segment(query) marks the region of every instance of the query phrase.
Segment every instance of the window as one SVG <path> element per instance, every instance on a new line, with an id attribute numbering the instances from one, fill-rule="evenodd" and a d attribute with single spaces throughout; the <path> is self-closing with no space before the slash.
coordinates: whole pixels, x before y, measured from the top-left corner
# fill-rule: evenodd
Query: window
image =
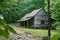
<path id="1" fill-rule="evenodd" d="M 41 20 L 41 24 L 44 24 L 44 20 Z"/>

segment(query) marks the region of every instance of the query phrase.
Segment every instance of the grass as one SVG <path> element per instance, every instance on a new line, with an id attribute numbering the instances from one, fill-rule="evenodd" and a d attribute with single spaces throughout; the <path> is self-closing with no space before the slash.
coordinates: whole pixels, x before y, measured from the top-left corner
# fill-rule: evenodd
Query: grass
<path id="1" fill-rule="evenodd" d="M 57 34 L 55 35 L 50 39 L 53 40 L 60 40 L 60 34 Z"/>
<path id="2" fill-rule="evenodd" d="M 39 37 L 39 36 L 48 36 L 48 30 L 44 30 L 44 29 L 31 29 L 31 28 L 15 27 L 16 25 L 12 25 L 10 24 L 11 26 L 14 26 L 15 29 L 21 30 L 27 33 L 29 33 L 32 34 L 33 36 L 38 36 Z M 51 30 L 51 37 L 56 34 L 60 34 L 60 30 L 58 31 L 57 30 Z M 58 29 L 58 28 L 57 29 Z M 60 29 L 60 28 L 59 28 Z"/>
<path id="3" fill-rule="evenodd" d="M 47 36 L 48 34 L 48 30 L 40 29 L 33 29 L 20 27 L 17 27 L 17 29 L 21 30 L 27 33 L 31 34 L 36 37 L 39 36 L 37 37 L 43 36 Z M 51 30 L 51 37 L 55 34 L 60 34 L 60 33 L 54 30 Z"/>
<path id="4" fill-rule="evenodd" d="M 21 30 L 25 32 L 30 34 L 35 37 L 44 37 L 48 36 L 48 30 L 40 29 L 33 29 L 29 28 L 17 27 L 19 26 L 15 27 L 17 26 L 12 24 L 11 26 L 14 26 L 12 27 L 18 30 Z M 51 30 L 51 40 L 60 40 L 60 27 L 55 28 L 58 30 Z M 53 35 L 54 35 L 54 36 L 53 37 Z"/>

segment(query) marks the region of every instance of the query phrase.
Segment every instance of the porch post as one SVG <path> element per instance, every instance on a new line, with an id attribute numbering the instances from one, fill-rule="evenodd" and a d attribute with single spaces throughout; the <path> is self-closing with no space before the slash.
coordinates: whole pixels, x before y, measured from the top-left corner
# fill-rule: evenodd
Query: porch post
<path id="1" fill-rule="evenodd" d="M 25 21 L 24 23 L 24 28 L 25 26 Z"/>
<path id="2" fill-rule="evenodd" d="M 27 22 L 27 29 L 28 27 L 28 20 Z"/>

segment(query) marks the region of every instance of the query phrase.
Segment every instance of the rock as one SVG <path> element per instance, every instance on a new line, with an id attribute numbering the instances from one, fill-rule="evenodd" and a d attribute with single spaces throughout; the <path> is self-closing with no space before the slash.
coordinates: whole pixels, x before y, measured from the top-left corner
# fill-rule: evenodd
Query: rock
<path id="1" fill-rule="evenodd" d="M 18 34 L 14 34 L 10 33 L 10 37 L 15 40 L 41 40 L 41 38 L 39 37 L 35 37 L 30 34 L 31 33 L 27 33 L 25 32 L 20 30 L 16 30 Z"/>

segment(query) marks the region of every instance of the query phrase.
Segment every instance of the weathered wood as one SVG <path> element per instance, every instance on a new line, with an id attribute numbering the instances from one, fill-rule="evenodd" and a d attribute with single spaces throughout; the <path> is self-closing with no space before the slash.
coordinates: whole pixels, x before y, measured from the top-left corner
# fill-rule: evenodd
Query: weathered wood
<path id="1" fill-rule="evenodd" d="M 27 29 L 28 27 L 28 20 L 27 22 Z"/>
<path id="2" fill-rule="evenodd" d="M 25 26 L 25 21 L 24 23 L 24 28 Z"/>
<path id="3" fill-rule="evenodd" d="M 46 11 L 45 13 L 42 9 L 36 16 L 35 14 L 34 21 L 34 27 L 44 27 L 45 28 L 47 26 L 48 22 L 48 17 L 46 13 Z M 41 20 L 44 20 L 44 24 L 41 24 Z"/>
<path id="4" fill-rule="evenodd" d="M 20 21 L 25 22 L 26 22 L 25 25 L 26 26 L 28 27 L 26 28 L 33 26 L 34 26 L 34 28 L 38 27 L 39 28 L 44 27 L 45 29 L 48 25 L 48 16 L 46 12 L 42 9 L 38 10 L 40 9 L 38 9 L 31 12 L 31 13 L 24 16 Z M 43 19 L 43 23 L 42 21 Z M 28 20 L 28 21 L 27 22 L 27 20 Z M 23 24 L 23 23 L 22 22 L 22 24 Z M 30 26 L 30 24 L 31 24 L 31 25 Z"/>

